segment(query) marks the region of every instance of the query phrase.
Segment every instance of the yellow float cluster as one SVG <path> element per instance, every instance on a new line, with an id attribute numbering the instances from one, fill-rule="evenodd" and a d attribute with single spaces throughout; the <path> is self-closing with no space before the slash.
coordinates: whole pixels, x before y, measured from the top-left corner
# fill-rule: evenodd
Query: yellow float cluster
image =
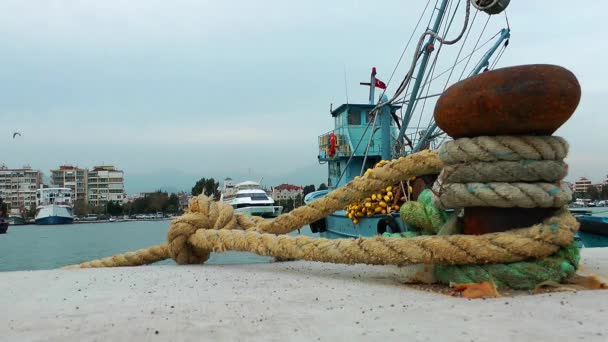
<path id="1" fill-rule="evenodd" d="M 401 197 L 395 201 L 395 197 L 398 192 L 398 188 L 402 185 L 398 184 L 393 186 L 389 186 L 366 198 L 360 203 L 353 203 L 347 206 L 345 209 L 347 216 L 351 219 L 354 224 L 358 224 L 361 217 L 370 217 L 377 214 L 389 214 L 394 211 L 398 211 L 403 203 L 407 201 L 407 194 L 404 195 L 401 191 Z M 373 167 L 378 168 L 382 167 L 389 162 L 385 160 L 382 160 Z M 412 189 L 410 185 L 406 186 L 408 193 L 411 193 Z M 366 177 L 372 171 L 372 167 L 365 172 Z"/>
<path id="2" fill-rule="evenodd" d="M 393 211 L 398 211 L 405 198 L 399 199 L 395 205 L 394 202 L 395 191 L 396 187 L 390 186 L 385 189 L 383 189 L 377 193 L 370 195 L 372 196 L 367 198 L 361 203 L 354 203 L 346 207 L 347 216 L 352 220 L 354 224 L 358 224 L 361 217 L 370 217 L 376 214 L 387 214 Z"/>

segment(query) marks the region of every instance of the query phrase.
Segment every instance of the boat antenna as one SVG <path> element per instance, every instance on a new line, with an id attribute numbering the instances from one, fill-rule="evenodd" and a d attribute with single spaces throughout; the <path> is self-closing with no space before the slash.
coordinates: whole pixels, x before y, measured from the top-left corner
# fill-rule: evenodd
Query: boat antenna
<path id="1" fill-rule="evenodd" d="M 345 88 L 346 104 L 349 104 L 348 89 L 347 76 L 346 67 L 344 64 L 344 82 Z"/>

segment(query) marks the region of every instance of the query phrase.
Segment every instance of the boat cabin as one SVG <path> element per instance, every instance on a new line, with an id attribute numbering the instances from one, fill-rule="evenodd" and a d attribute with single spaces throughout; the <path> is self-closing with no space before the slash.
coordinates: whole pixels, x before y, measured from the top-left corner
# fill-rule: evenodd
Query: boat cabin
<path id="1" fill-rule="evenodd" d="M 36 192 L 37 207 L 48 205 L 61 205 L 72 206 L 72 189 L 68 188 L 39 188 Z"/>
<path id="2" fill-rule="evenodd" d="M 328 187 L 334 188 L 344 185 L 360 173 L 365 159 L 365 169 L 373 166 L 382 159 L 383 155 L 391 156 L 393 143 L 400 131 L 392 118 L 401 106 L 394 106 L 380 110 L 375 123 L 373 123 L 374 118 L 371 112 L 375 104 L 343 104 L 330 112 L 335 121 L 335 129 L 318 137 L 319 149 L 318 159 L 320 163 L 328 163 Z M 388 128 L 386 136 L 381 128 L 383 124 Z M 389 142 L 383 144 L 383 139 Z M 385 151 L 387 145 L 389 150 Z M 350 164 L 348 161 L 352 157 Z"/>

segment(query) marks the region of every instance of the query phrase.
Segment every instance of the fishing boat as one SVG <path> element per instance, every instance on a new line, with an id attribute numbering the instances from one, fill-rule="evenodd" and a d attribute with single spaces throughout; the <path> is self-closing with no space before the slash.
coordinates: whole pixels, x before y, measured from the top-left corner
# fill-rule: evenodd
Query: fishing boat
<path id="1" fill-rule="evenodd" d="M 37 206 L 36 210 L 35 223 L 37 225 L 50 225 L 69 224 L 73 223 L 72 204 L 72 190 L 69 188 L 42 188 L 37 190 L 36 195 Z"/>
<path id="2" fill-rule="evenodd" d="M 571 208 L 570 211 L 576 218 L 580 225 L 577 237 L 583 247 L 604 247 L 608 246 L 608 210 L 580 209 L 582 208 Z"/>
<path id="3" fill-rule="evenodd" d="M 13 226 L 18 225 L 24 225 L 26 224 L 26 220 L 24 219 L 23 215 L 20 210 L 11 209 L 9 213 L 8 220 L 9 224 Z"/>
<path id="4" fill-rule="evenodd" d="M 283 207 L 275 205 L 274 200 L 262 188 L 259 183 L 251 181 L 247 181 L 236 184 L 232 184 L 232 179 L 228 178 L 224 180 L 224 185 L 221 193 L 220 200 L 229 204 L 233 207 L 236 213 L 241 213 L 268 218 L 276 217 L 281 214 Z"/>
<path id="5" fill-rule="evenodd" d="M 334 129 L 318 137 L 318 162 L 328 166 L 328 189 L 311 193 L 305 197 L 305 203 L 309 203 L 344 185 L 379 163 L 426 149 L 437 149 L 448 137 L 437 128 L 431 112 L 433 107 L 432 103 L 450 84 L 494 68 L 498 63 L 509 42 L 510 30 L 506 16 L 497 16 L 508 6 L 509 0 L 482 0 L 460 1 L 441 0 L 435 8 L 425 7 L 420 18 L 428 18 L 429 23 L 434 23 L 428 28 L 424 29 L 413 49 L 411 63 L 405 67 L 405 74 L 390 99 L 386 92 L 395 73 L 389 77 L 387 84 L 380 80 L 376 68 L 372 68 L 370 80 L 359 84 L 369 87 L 368 103 L 345 103 L 329 111 L 335 123 Z M 416 200 L 421 191 L 431 186 L 437 176 L 428 176 L 413 180 L 404 180 L 394 188 L 386 191 L 387 197 L 383 194 L 373 195 L 384 198 L 381 209 L 363 216 L 354 217 L 347 209 L 334 212 L 327 217 L 311 224 L 311 230 L 329 238 L 358 237 L 367 237 L 385 233 L 400 233 L 408 230 L 400 218 L 397 204 L 399 200 Z M 471 53 L 465 54 L 463 50 L 478 16 L 487 17 Z M 438 57 L 445 54 L 448 49 L 453 52 L 447 69 L 438 72 Z M 462 17 L 464 23 L 451 41 L 446 38 L 450 33 L 450 29 L 456 17 Z M 490 32 L 487 40 L 486 30 L 489 20 L 502 19 L 498 31 Z M 468 65 L 474 55 L 478 63 Z M 403 51 L 402 57 L 408 50 L 409 42 Z M 481 48 L 489 44 L 484 53 Z M 478 43 L 486 36 L 484 44 Z M 377 96 L 376 89 L 383 91 Z M 402 58 L 398 59 L 396 71 Z M 455 48 L 458 42 L 461 49 Z"/>

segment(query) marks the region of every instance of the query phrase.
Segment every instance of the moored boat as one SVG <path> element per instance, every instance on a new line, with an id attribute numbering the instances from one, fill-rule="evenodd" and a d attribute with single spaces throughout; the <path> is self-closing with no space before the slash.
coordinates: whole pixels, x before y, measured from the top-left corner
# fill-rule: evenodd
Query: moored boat
<path id="1" fill-rule="evenodd" d="M 283 207 L 275 205 L 274 201 L 262 188 L 260 184 L 252 181 L 247 181 L 233 185 L 231 179 L 227 178 L 224 182 L 223 190 L 219 199 L 231 205 L 236 213 L 241 213 L 268 218 L 276 217 L 281 214 Z"/>
<path id="2" fill-rule="evenodd" d="M 0 234 L 6 234 L 8 230 L 9 224 L 7 220 L 7 207 L 3 202 L 2 198 L 0 198 Z"/>
<path id="3" fill-rule="evenodd" d="M 0 217 L 0 234 L 6 234 L 8 230 L 9 224 L 4 218 Z"/>
<path id="4" fill-rule="evenodd" d="M 13 226 L 18 225 L 25 225 L 26 221 L 23 216 L 19 210 L 12 210 L 9 214 L 8 219 L 9 224 Z"/>
<path id="5" fill-rule="evenodd" d="M 37 190 L 37 206 L 36 211 L 35 224 L 40 225 L 49 225 L 70 224 L 74 222 L 72 211 L 72 190 L 69 188 L 42 188 Z"/>
<path id="6" fill-rule="evenodd" d="M 578 235 L 580 238 L 583 247 L 608 247 L 608 212 L 604 211 L 598 212 L 591 212 L 579 215 L 575 215 L 580 225 Z"/>

